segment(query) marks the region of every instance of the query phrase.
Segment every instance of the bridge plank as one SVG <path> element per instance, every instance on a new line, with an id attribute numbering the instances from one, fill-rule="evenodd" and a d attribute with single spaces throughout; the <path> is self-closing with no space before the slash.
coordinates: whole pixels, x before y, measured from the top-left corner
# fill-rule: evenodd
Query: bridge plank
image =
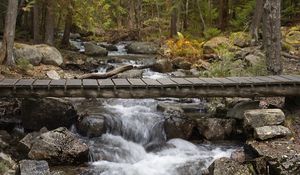
<path id="1" fill-rule="evenodd" d="M 114 83 L 116 87 L 116 88 L 121 87 L 130 87 L 131 85 L 127 79 L 112 79 L 112 80 Z"/>
<path id="2" fill-rule="evenodd" d="M 132 78 L 128 79 L 128 80 L 133 87 L 146 87 L 146 83 L 144 82 L 140 79 L 135 79 Z"/>
<path id="3" fill-rule="evenodd" d="M 273 79 L 277 81 L 279 83 L 284 83 L 282 84 L 286 83 L 290 83 L 288 84 L 293 83 L 294 83 L 294 81 L 290 79 L 279 76 L 268 76 L 268 77 Z"/>
<path id="4" fill-rule="evenodd" d="M 192 83 L 191 82 L 186 80 L 187 79 L 181 78 L 171 78 L 171 80 L 175 82 L 180 86 L 191 86 L 194 84 Z"/>
<path id="5" fill-rule="evenodd" d="M 49 85 L 51 81 L 52 80 L 36 80 L 33 84 L 33 88 L 47 88 Z"/>
<path id="6" fill-rule="evenodd" d="M 148 87 L 160 87 L 161 85 L 157 80 L 151 79 L 142 79 L 143 83 L 144 81 Z"/>
<path id="7" fill-rule="evenodd" d="M 298 84 L 299 82 L 300 84 L 300 76 L 292 75 L 281 75 L 281 77 L 289 79 L 293 81 Z"/>
<path id="8" fill-rule="evenodd" d="M 20 80 L 18 79 L 5 79 L 7 78 L 3 79 L 0 83 L 0 86 L 5 87 L 14 87 L 14 85 Z"/>
<path id="9" fill-rule="evenodd" d="M 213 86 L 211 85 L 215 86 L 218 85 L 216 86 L 221 85 L 222 85 L 222 82 L 219 81 L 215 79 L 211 78 L 199 78 L 199 79 L 204 81 L 207 82 L 208 87 L 209 86 Z"/>
<path id="10" fill-rule="evenodd" d="M 246 79 L 244 78 L 246 77 L 227 77 L 227 79 L 228 79 L 235 82 L 239 85 L 250 85 L 252 82 Z"/>
<path id="11" fill-rule="evenodd" d="M 50 85 L 50 87 L 55 87 L 64 88 L 66 83 L 66 79 L 62 79 L 58 80 L 51 80 Z"/>
<path id="12" fill-rule="evenodd" d="M 185 78 L 185 79 L 193 84 L 193 86 L 203 86 L 207 84 L 208 83 L 204 81 L 199 79 L 200 78 Z"/>
<path id="13" fill-rule="evenodd" d="M 17 87 L 26 87 L 31 88 L 35 80 L 36 79 L 21 79 L 14 85 Z"/>
<path id="14" fill-rule="evenodd" d="M 66 83 L 66 87 L 69 88 L 81 88 L 82 86 L 82 80 L 80 79 L 67 79 Z"/>
<path id="15" fill-rule="evenodd" d="M 110 79 L 98 79 L 98 81 L 100 88 L 111 88 L 115 86 L 112 80 Z"/>
<path id="16" fill-rule="evenodd" d="M 94 79 L 83 79 L 82 82 L 83 88 L 98 88 L 98 81 Z"/>
<path id="17" fill-rule="evenodd" d="M 168 78 L 164 78 L 156 80 L 161 83 L 164 87 L 174 87 L 178 85 L 177 83 Z"/>
<path id="18" fill-rule="evenodd" d="M 220 82 L 224 85 L 235 85 L 238 84 L 234 81 L 224 78 L 212 78 L 215 80 Z"/>
<path id="19" fill-rule="evenodd" d="M 278 81 L 274 79 L 269 77 L 259 76 L 255 78 L 262 80 L 263 81 L 264 81 L 265 84 L 277 84 L 281 82 L 278 82 Z"/>
<path id="20" fill-rule="evenodd" d="M 243 77 L 243 79 L 244 79 L 251 82 L 251 84 L 256 85 L 261 85 L 266 84 L 264 81 L 255 77 Z"/>

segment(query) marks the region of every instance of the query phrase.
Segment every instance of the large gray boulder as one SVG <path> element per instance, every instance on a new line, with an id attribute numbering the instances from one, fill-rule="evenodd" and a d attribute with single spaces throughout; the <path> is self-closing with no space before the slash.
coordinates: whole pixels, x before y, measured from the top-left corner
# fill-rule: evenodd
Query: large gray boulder
<path id="1" fill-rule="evenodd" d="M 76 111 L 71 103 L 63 99 L 55 98 L 42 98 L 44 99 L 36 98 L 29 98 L 23 100 L 21 108 L 22 118 L 23 127 L 26 129 L 37 131 L 44 127 L 48 128 L 50 130 L 55 129 L 62 126 L 69 127 L 76 121 L 77 115 Z"/>
<path id="2" fill-rule="evenodd" d="M 237 103 L 233 108 L 229 109 L 229 111 L 227 113 L 226 117 L 228 118 L 232 118 L 242 120 L 244 119 L 244 115 L 245 111 L 254 109 L 258 109 L 260 108 L 259 105 L 259 101 L 242 101 L 244 102 Z"/>
<path id="3" fill-rule="evenodd" d="M 209 174 L 214 175 L 253 175 L 254 172 L 251 171 L 251 165 L 244 165 L 234 161 L 228 158 L 221 158 L 216 160 L 215 160 L 212 165 L 209 166 Z"/>
<path id="4" fill-rule="evenodd" d="M 258 127 L 254 129 L 254 136 L 256 139 L 265 140 L 274 138 L 279 137 L 283 137 L 288 136 L 292 134 L 290 130 L 287 128 L 283 126 L 265 126 L 261 127 Z"/>
<path id="5" fill-rule="evenodd" d="M 85 54 L 89 56 L 107 56 L 108 54 L 108 53 L 107 49 L 100 46 L 98 46 L 95 44 L 91 42 L 87 42 L 85 43 L 84 44 L 85 50 Z"/>
<path id="6" fill-rule="evenodd" d="M 19 162 L 20 171 L 20 175 L 51 175 L 50 172 L 49 166 L 47 162 L 42 160 L 41 161 L 29 160 L 23 160 Z"/>
<path id="7" fill-rule="evenodd" d="M 158 52 L 159 46 L 157 44 L 150 42 L 133 42 L 127 46 L 128 53 L 137 54 L 156 54 Z"/>
<path id="8" fill-rule="evenodd" d="M 36 160 L 45 160 L 52 164 L 56 165 L 65 164 L 74 164 L 86 162 L 88 159 L 88 150 L 89 150 L 88 146 L 78 139 L 75 134 L 71 133 L 67 128 L 62 127 L 42 134 L 35 139 L 28 154 L 29 158 Z"/>
<path id="9" fill-rule="evenodd" d="M 77 128 L 80 133 L 81 134 L 85 136 L 93 137 L 97 137 L 102 135 L 106 131 L 105 126 L 105 117 L 100 115 L 90 115 L 92 116 L 87 116 L 82 119 L 82 120 L 78 122 L 77 127 Z"/>
<path id="10" fill-rule="evenodd" d="M 265 126 L 279 125 L 283 123 L 285 119 L 285 116 L 282 110 L 278 109 L 258 109 L 256 110 L 249 110 L 244 113 L 244 126 L 247 128 L 253 128 Z"/>
<path id="11" fill-rule="evenodd" d="M 201 118 L 196 120 L 197 122 L 197 127 L 200 134 L 202 136 L 206 139 L 209 140 L 222 140 L 230 138 L 235 132 L 236 125 L 236 121 L 234 119 L 230 119 L 210 118 Z"/>
<path id="12" fill-rule="evenodd" d="M 171 72 L 173 71 L 173 67 L 171 61 L 167 59 L 158 59 L 155 64 L 152 65 L 151 68 L 152 71 L 163 73 Z"/>
<path id="13" fill-rule="evenodd" d="M 54 47 L 49 46 L 44 44 L 38 45 L 31 45 L 16 43 L 14 49 L 14 55 L 16 60 L 22 59 L 26 59 L 33 65 L 38 65 L 41 63 L 48 65 L 60 66 L 63 62 L 63 59 L 61 53 Z"/>

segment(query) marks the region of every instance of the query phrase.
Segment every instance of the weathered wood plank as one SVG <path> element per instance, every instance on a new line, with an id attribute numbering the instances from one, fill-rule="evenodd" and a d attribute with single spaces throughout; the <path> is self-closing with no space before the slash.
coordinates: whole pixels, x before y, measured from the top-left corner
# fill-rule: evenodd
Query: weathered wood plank
<path id="1" fill-rule="evenodd" d="M 208 86 L 218 86 L 223 84 L 223 83 L 215 79 L 211 78 L 200 78 L 198 79 L 202 80 L 206 82 Z"/>
<path id="2" fill-rule="evenodd" d="M 100 88 L 111 88 L 115 86 L 112 80 L 110 79 L 101 79 L 97 80 L 99 84 Z"/>
<path id="3" fill-rule="evenodd" d="M 32 86 L 35 80 L 33 79 L 20 79 L 15 85 L 15 87 L 20 88 L 32 88 Z"/>
<path id="4" fill-rule="evenodd" d="M 294 81 L 287 78 L 286 78 L 279 76 L 268 76 L 268 77 L 273 79 L 276 80 L 276 81 L 281 83 L 284 84 L 289 83 L 287 84 L 294 83 Z"/>
<path id="5" fill-rule="evenodd" d="M 61 88 L 65 88 L 66 80 L 65 79 L 61 79 L 59 80 L 51 80 L 50 84 L 50 88 L 55 87 Z"/>
<path id="6" fill-rule="evenodd" d="M 280 81 L 274 79 L 269 77 L 259 76 L 260 77 L 256 77 L 256 78 L 261 80 L 264 81 L 265 84 L 278 84 L 279 83 L 280 85 Z"/>
<path id="7" fill-rule="evenodd" d="M 93 79 L 83 79 L 82 82 L 83 88 L 98 88 L 98 84 L 99 85 L 97 80 Z"/>
<path id="8" fill-rule="evenodd" d="M 198 78 L 185 78 L 185 79 L 193 84 L 193 86 L 203 86 L 207 84 L 208 83 Z"/>
<path id="9" fill-rule="evenodd" d="M 14 87 L 14 85 L 20 80 L 18 79 L 5 79 L 7 78 L 3 79 L 0 83 L 0 87 Z"/>
<path id="10" fill-rule="evenodd" d="M 146 87 L 147 86 L 145 82 L 144 82 L 140 79 L 133 79 L 131 78 L 127 80 L 130 82 L 130 83 L 132 87 Z"/>
<path id="11" fill-rule="evenodd" d="M 243 77 L 227 77 L 227 79 L 228 79 L 235 82 L 239 85 L 250 85 L 252 82 L 248 80 Z"/>
<path id="12" fill-rule="evenodd" d="M 146 83 L 147 87 L 160 87 L 161 85 L 157 80 L 151 79 L 142 79 L 142 81 L 144 81 Z"/>
<path id="13" fill-rule="evenodd" d="M 127 79 L 112 79 L 112 80 L 114 83 L 116 88 L 126 87 L 130 87 L 131 85 L 128 81 Z"/>
<path id="14" fill-rule="evenodd" d="M 170 79 L 179 85 L 177 86 L 191 86 L 194 84 L 192 83 L 191 82 L 186 80 L 187 79 L 181 78 L 172 78 Z"/>
<path id="15" fill-rule="evenodd" d="M 164 78 L 156 80 L 161 83 L 163 86 L 164 87 L 176 87 L 178 84 L 170 79 L 168 78 Z"/>
<path id="16" fill-rule="evenodd" d="M 234 85 L 238 84 L 234 81 L 224 78 L 213 78 L 213 79 L 222 83 L 222 85 L 226 86 L 227 85 L 231 85 L 229 86 Z"/>
<path id="17" fill-rule="evenodd" d="M 50 84 L 51 80 L 36 80 L 33 84 L 33 88 L 48 88 L 49 84 Z"/>
<path id="18" fill-rule="evenodd" d="M 300 82 L 300 77 L 295 75 L 281 75 L 281 77 L 289 79 L 293 81 L 297 84 L 299 84 Z"/>
<path id="19" fill-rule="evenodd" d="M 66 84 L 66 88 L 81 88 L 82 86 L 82 80 L 80 79 L 67 79 Z"/>
<path id="20" fill-rule="evenodd" d="M 265 85 L 266 83 L 262 80 L 255 77 L 243 77 L 243 79 L 244 79 L 251 82 L 252 85 Z"/>

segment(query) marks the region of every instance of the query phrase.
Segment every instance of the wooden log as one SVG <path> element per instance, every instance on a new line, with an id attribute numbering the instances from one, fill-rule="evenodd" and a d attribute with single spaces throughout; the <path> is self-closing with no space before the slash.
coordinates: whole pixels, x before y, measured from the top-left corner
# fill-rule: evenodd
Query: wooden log
<path id="1" fill-rule="evenodd" d="M 283 56 L 290 59 L 295 59 L 300 60 L 300 57 L 296 56 L 297 55 L 292 55 L 286 52 L 282 52 L 282 56 Z"/>
<path id="2" fill-rule="evenodd" d="M 133 66 L 131 65 L 124 65 L 126 66 L 122 66 L 115 69 L 106 73 L 102 74 L 97 73 L 93 73 L 85 74 L 79 77 L 75 77 L 78 79 L 104 79 L 112 77 L 120 73 L 133 69 Z"/>

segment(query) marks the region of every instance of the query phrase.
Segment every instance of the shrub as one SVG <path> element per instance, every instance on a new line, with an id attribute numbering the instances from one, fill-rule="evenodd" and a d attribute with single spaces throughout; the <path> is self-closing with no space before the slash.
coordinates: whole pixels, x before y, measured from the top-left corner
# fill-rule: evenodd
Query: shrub
<path id="1" fill-rule="evenodd" d="M 31 65 L 28 59 L 24 58 L 21 58 L 16 61 L 17 68 L 18 68 L 22 71 L 26 72 L 34 67 L 33 66 L 32 63 Z"/>
<path id="2" fill-rule="evenodd" d="M 207 29 L 203 32 L 205 39 L 210 39 L 219 35 L 220 35 L 221 31 L 219 29 L 215 28 L 209 28 Z"/>

